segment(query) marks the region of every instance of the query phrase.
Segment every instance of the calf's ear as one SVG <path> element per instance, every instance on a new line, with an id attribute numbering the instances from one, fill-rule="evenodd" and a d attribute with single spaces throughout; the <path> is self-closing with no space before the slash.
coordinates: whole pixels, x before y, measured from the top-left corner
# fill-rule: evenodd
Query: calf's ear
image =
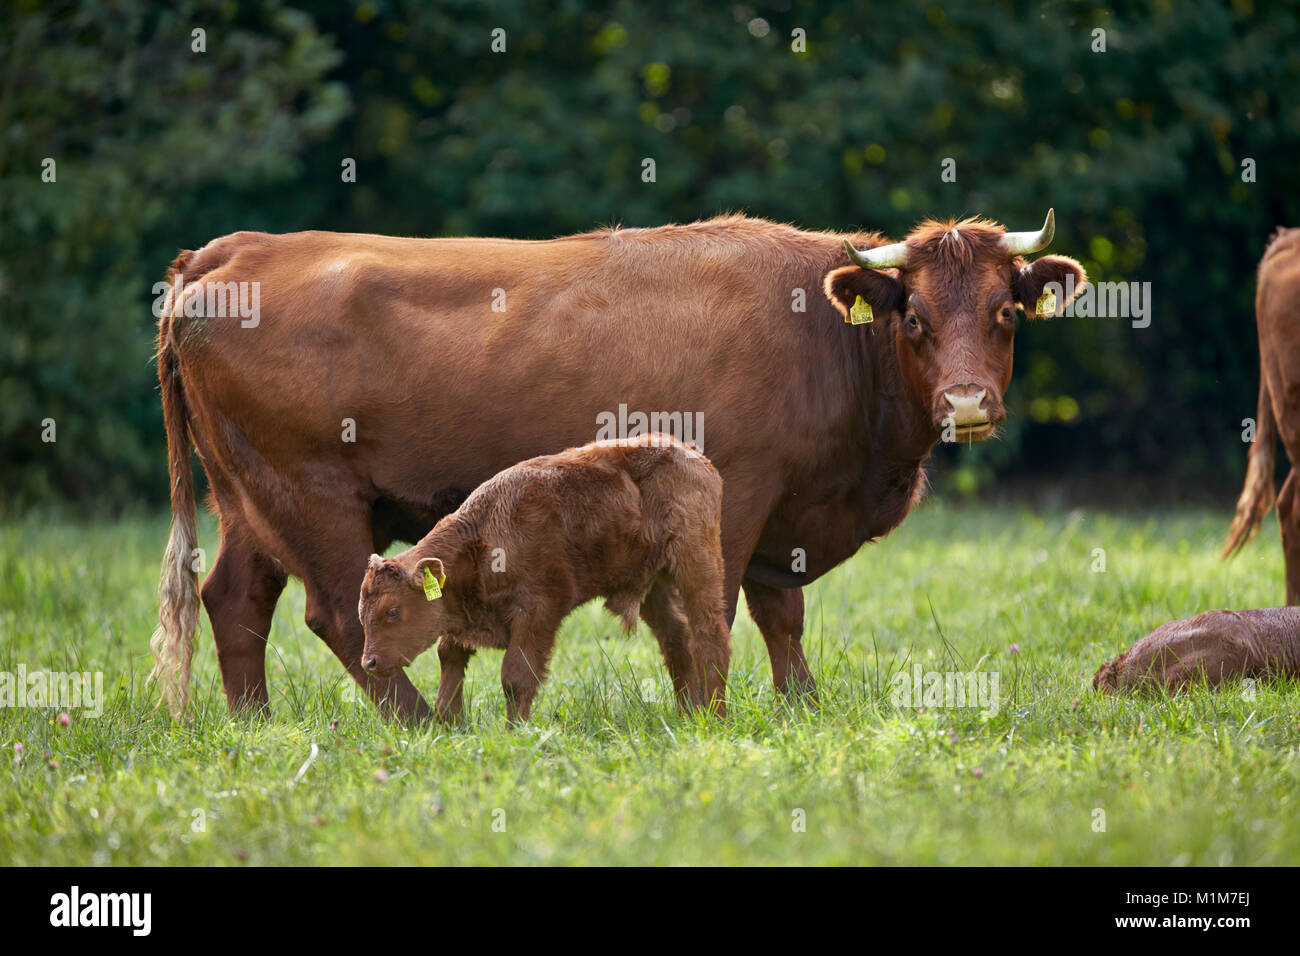
<path id="1" fill-rule="evenodd" d="M 823 291 L 842 316 L 848 319 L 850 312 L 859 296 L 870 305 L 875 316 L 881 317 L 902 309 L 904 297 L 904 287 L 894 270 L 865 269 L 854 265 L 835 269 L 824 277 Z"/>
<path id="2" fill-rule="evenodd" d="M 1013 284 L 1013 292 L 1017 302 L 1030 318 L 1044 318 L 1054 315 L 1061 315 L 1068 302 L 1078 295 L 1087 276 L 1082 266 L 1073 258 L 1057 255 L 1045 255 L 1028 264 L 1022 264 L 1016 272 Z M 1050 284 L 1056 305 L 1052 308 L 1051 295 L 1044 301 L 1044 294 Z M 1045 308 L 1040 311 L 1040 302 Z"/>
<path id="3" fill-rule="evenodd" d="M 412 586 L 418 589 L 424 589 L 424 568 L 428 567 L 436 580 L 438 580 L 440 588 L 446 581 L 446 574 L 443 562 L 439 557 L 427 557 L 419 560 L 414 569 L 411 579 Z"/>

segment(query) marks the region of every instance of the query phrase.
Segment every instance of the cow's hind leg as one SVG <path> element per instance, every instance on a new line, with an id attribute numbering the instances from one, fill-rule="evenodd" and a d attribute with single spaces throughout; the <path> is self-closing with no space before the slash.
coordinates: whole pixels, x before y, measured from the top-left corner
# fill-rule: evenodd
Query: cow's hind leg
<path id="1" fill-rule="evenodd" d="M 264 712 L 268 705 L 265 665 L 267 640 L 276 604 L 286 582 L 285 572 L 278 563 L 259 552 L 240 527 L 226 526 L 223 531 L 219 554 L 201 589 L 201 597 L 212 625 L 216 650 L 229 710 L 233 714 L 244 712 Z"/>
<path id="2" fill-rule="evenodd" d="M 788 695 L 806 694 L 815 699 L 816 689 L 802 646 L 804 607 L 802 591 L 798 588 L 777 588 L 744 579 L 743 587 L 750 615 L 758 626 L 768 648 L 775 686 L 778 692 Z"/>
<path id="3" fill-rule="evenodd" d="M 1286 585 L 1286 605 L 1300 605 L 1300 499 L 1300 482 L 1297 478 L 1297 471 L 1293 466 L 1277 498 L 1277 509 L 1284 552 Z"/>

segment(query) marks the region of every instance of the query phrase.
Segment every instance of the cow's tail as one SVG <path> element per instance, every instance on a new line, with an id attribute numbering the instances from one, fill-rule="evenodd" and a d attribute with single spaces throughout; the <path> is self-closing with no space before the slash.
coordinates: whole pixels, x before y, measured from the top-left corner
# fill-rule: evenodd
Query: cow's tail
<path id="1" fill-rule="evenodd" d="M 195 495 L 190 462 L 189 419 L 173 328 L 174 315 L 180 308 L 179 298 L 170 289 L 166 294 L 159 323 L 157 364 L 169 457 L 170 495 L 173 518 L 159 583 L 159 621 L 150 643 L 156 663 L 148 679 L 155 682 L 173 717 L 180 718 L 188 703 L 190 670 L 199 606 L 198 578 L 192 559 L 198 544 Z M 175 261 L 168 276 L 169 285 L 184 268 L 191 254 L 184 251 Z"/>
<path id="2" fill-rule="evenodd" d="M 1258 401 L 1256 436 L 1249 453 L 1248 469 L 1243 489 L 1236 505 L 1236 512 L 1221 559 L 1227 559 L 1243 548 L 1256 534 L 1263 519 L 1275 502 L 1274 467 L 1277 433 L 1267 381 L 1261 370 L 1261 382 Z"/>

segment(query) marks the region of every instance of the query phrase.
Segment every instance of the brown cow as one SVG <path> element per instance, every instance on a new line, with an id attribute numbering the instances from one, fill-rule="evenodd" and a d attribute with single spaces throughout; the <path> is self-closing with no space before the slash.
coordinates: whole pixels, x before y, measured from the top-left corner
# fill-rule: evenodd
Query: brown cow
<path id="1" fill-rule="evenodd" d="M 657 636 L 679 701 L 711 706 L 720 715 L 725 713 L 724 690 L 729 658 L 729 631 L 725 618 L 721 543 L 722 479 L 703 455 L 660 433 L 625 441 L 603 441 L 522 462 L 489 479 L 413 547 L 388 561 L 372 554 L 362 585 L 358 613 L 366 634 L 362 662 L 365 672 L 383 677 L 407 665 L 442 636 L 439 652 L 444 664 L 437 702 L 439 714 L 455 719 L 462 711 L 463 655 L 481 647 L 506 650 L 501 674 L 509 721 L 527 720 L 534 696 L 545 677 L 558 628 L 565 617 L 580 604 L 599 596 L 630 632 L 642 607 L 661 605 L 674 607 L 681 625 Z M 690 643 L 667 643 L 686 635 Z"/>
<path id="2" fill-rule="evenodd" d="M 1105 691 L 1122 691 L 1164 689 L 1172 692 L 1203 679 L 1211 688 L 1229 679 L 1256 678 L 1279 675 L 1300 676 L 1300 608 L 1268 608 L 1241 611 L 1211 610 L 1190 619 L 1164 623 L 1114 660 L 1100 667 L 1094 678 L 1094 688 Z"/>
<path id="3" fill-rule="evenodd" d="M 1260 358 L 1260 387 L 1257 408 L 1255 441 L 1250 448 L 1248 470 L 1222 557 L 1231 557 L 1253 538 L 1275 499 L 1274 470 L 1275 448 L 1279 435 L 1292 467 L 1276 501 L 1285 559 L 1287 605 L 1300 604 L 1300 481 L 1296 467 L 1300 460 L 1300 350 L 1295 343 L 1300 342 L 1300 229 L 1278 229 L 1260 261 L 1257 280 L 1256 311 Z"/>
<path id="4" fill-rule="evenodd" d="M 723 582 L 730 624 L 742 590 L 767 646 L 777 689 L 811 689 L 813 682 L 802 650 L 803 600 L 799 590 L 902 522 L 923 485 L 923 463 L 939 440 L 985 439 L 1004 417 L 1002 397 L 1011 377 L 1016 304 L 1033 311 L 1048 283 L 1085 279 L 1075 260 L 1045 255 L 1029 264 L 1021 256 L 1044 248 L 1054 233 L 1051 213 L 1042 230 L 1013 234 L 984 220 L 922 224 L 901 244 L 867 233 L 810 232 L 742 216 L 651 229 L 613 229 L 536 243 L 498 239 L 418 239 L 313 232 L 272 235 L 237 232 L 177 257 L 170 278 L 182 289 L 160 301 L 158 366 L 169 446 L 174 520 L 161 582 L 154 672 L 175 713 L 185 701 L 198 597 L 192 555 L 196 539 L 188 439 L 202 458 L 220 518 L 221 551 L 202 586 L 231 709 L 264 707 L 266 635 L 287 574 L 304 580 L 308 623 L 383 708 L 414 717 L 430 714 L 427 704 L 400 670 L 390 680 L 367 674 L 360 665 L 364 635 L 355 610 L 370 554 L 398 540 L 415 542 L 495 472 L 537 455 L 604 437 L 626 437 L 656 429 L 633 423 L 627 435 L 601 433 L 601 422 L 630 408 L 635 414 L 692 420 L 708 426 L 700 444 L 724 479 Z M 227 320 L 201 314 L 205 285 L 249 282 L 261 315 Z M 647 602 L 641 616 L 662 642 L 681 644 L 682 622 L 664 602 Z"/>

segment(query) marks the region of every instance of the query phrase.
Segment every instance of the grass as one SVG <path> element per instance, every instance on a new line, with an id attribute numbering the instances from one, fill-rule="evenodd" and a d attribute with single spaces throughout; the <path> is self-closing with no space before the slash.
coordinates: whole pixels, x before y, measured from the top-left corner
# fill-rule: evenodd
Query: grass
<path id="1" fill-rule="evenodd" d="M 469 724 L 416 730 L 384 724 L 303 622 L 303 589 L 292 583 L 277 612 L 268 662 L 273 712 L 267 721 L 232 722 L 226 714 L 206 617 L 200 632 L 191 716 L 183 725 L 165 719 L 144 684 L 165 521 L 155 516 L 89 526 L 24 519 L 0 529 L 0 670 L 101 671 L 108 701 L 99 719 L 74 710 L 66 727 L 51 709 L 0 708 L 0 864 L 980 864 L 1300 864 L 1300 831 L 1294 825 L 1300 781 L 1300 683 L 1287 682 L 1161 699 L 1095 697 L 1089 679 L 1102 662 L 1163 621 L 1211 608 L 1273 605 L 1282 601 L 1282 564 L 1275 523 L 1232 565 L 1216 562 L 1229 515 L 1197 510 L 1164 511 L 1139 518 L 1101 513 L 955 509 L 931 500 L 894 534 L 807 589 L 806 645 L 821 688 L 819 704 L 788 704 L 772 690 L 765 645 L 742 610 L 735 628 L 729 719 L 722 723 L 674 711 L 654 641 L 643 627 L 627 639 L 595 604 L 569 619 L 529 726 L 507 731 L 494 652 L 477 654 L 468 677 Z M 1000 674 L 999 711 L 896 707 L 889 692 L 892 675 L 914 662 L 929 670 L 982 669 Z M 427 653 L 412 671 L 429 697 L 437 683 L 437 655 Z M 206 523 L 202 543 L 215 554 L 216 532 Z"/>

